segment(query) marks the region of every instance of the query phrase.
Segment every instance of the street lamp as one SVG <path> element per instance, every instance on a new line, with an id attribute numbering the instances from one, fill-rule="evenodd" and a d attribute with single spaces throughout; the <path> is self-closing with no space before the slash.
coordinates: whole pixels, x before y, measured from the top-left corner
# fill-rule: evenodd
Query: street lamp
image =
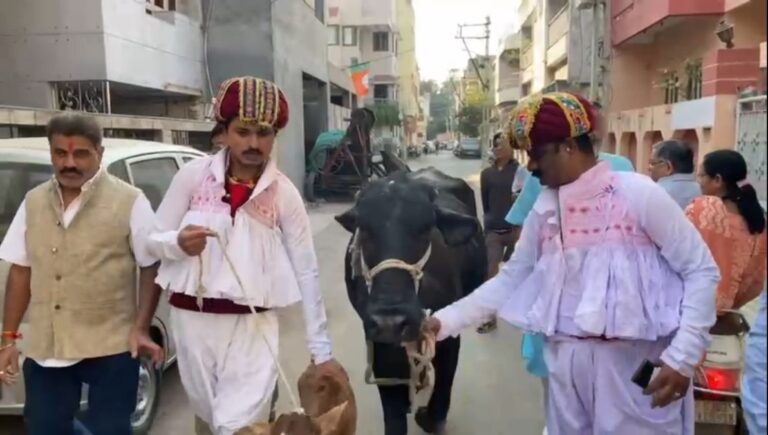
<path id="1" fill-rule="evenodd" d="M 718 24 L 715 32 L 721 42 L 725 43 L 728 50 L 734 47 L 733 41 L 734 37 L 734 26 L 727 21 L 726 19 L 722 19 Z"/>

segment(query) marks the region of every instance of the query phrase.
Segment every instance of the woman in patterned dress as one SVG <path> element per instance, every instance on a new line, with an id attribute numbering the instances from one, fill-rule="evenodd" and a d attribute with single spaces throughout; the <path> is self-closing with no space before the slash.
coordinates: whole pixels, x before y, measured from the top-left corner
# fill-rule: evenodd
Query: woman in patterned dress
<path id="1" fill-rule="evenodd" d="M 717 150 L 706 155 L 697 175 L 704 196 L 697 199 L 687 208 L 686 214 L 700 232 L 709 247 L 720 270 L 722 278 L 717 290 L 717 311 L 737 309 L 759 296 L 766 278 L 766 221 L 765 212 L 758 201 L 756 191 L 747 181 L 747 165 L 741 154 L 732 150 Z"/>

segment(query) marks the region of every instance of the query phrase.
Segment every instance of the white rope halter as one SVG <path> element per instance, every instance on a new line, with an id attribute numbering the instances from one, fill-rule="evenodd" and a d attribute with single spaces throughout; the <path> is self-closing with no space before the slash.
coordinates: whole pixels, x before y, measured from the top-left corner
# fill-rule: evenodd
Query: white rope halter
<path id="1" fill-rule="evenodd" d="M 408 272 L 413 277 L 416 293 L 418 294 L 421 282 L 424 276 L 424 268 L 431 257 L 432 249 L 431 243 L 429 244 L 425 253 L 416 263 L 412 264 L 406 262 L 400 259 L 392 258 L 383 260 L 372 268 L 370 268 L 365 260 L 362 249 L 359 245 L 359 231 L 356 231 L 350 249 L 352 255 L 353 268 L 356 261 L 355 256 L 359 256 L 359 263 L 362 275 L 367 285 L 369 294 L 372 288 L 373 279 L 379 274 L 387 270 L 394 269 L 399 269 Z"/>
<path id="2" fill-rule="evenodd" d="M 435 358 L 436 346 L 436 337 L 431 334 L 426 334 L 418 342 L 402 343 L 407 355 L 410 368 L 410 375 L 409 379 L 385 378 L 376 378 L 373 373 L 374 350 L 372 341 L 367 341 L 367 365 L 365 375 L 366 383 L 370 385 L 389 386 L 405 385 L 409 387 L 409 394 L 411 410 L 428 405 L 433 391 L 435 379 L 435 371 L 431 361 Z M 424 276 L 424 268 L 431 257 L 432 247 L 431 242 L 421 259 L 412 265 L 400 259 L 385 259 L 371 269 L 365 261 L 359 241 L 359 229 L 355 233 L 349 249 L 353 271 L 353 276 L 363 276 L 370 294 L 373 280 L 377 275 L 386 270 L 393 269 L 405 270 L 412 275 L 417 295 L 419 293 L 421 282 Z M 425 309 L 425 314 L 429 318 L 430 312 Z"/>

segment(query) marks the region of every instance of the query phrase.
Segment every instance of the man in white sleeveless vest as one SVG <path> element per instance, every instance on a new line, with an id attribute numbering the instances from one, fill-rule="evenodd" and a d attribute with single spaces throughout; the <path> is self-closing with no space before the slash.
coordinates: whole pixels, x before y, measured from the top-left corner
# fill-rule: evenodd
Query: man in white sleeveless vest
<path id="1" fill-rule="evenodd" d="M 195 160 L 182 168 L 174 178 L 158 211 L 157 218 L 160 229 L 151 239 L 154 251 L 162 260 L 156 283 L 170 291 L 171 318 L 177 344 L 180 375 L 194 412 L 218 435 L 230 435 L 249 424 L 267 420 L 278 374 L 272 352 L 278 350 L 278 309 L 302 302 L 308 346 L 313 359 L 321 371 L 331 376 L 347 376 L 333 359 L 324 305 L 319 286 L 319 271 L 308 217 L 300 193 L 270 157 L 277 133 L 287 125 L 289 112 L 285 94 L 273 83 L 253 77 L 241 77 L 224 81 L 216 99 L 215 116 L 224 129 L 225 148 L 212 156 Z"/>
<path id="2" fill-rule="evenodd" d="M 55 177 L 27 193 L 0 247 L 0 258 L 12 264 L 7 282 L 0 353 L 0 380 L 11 384 L 19 375 L 19 354 L 15 341 L 22 339 L 19 329 L 22 319 L 28 313 L 29 335 L 23 369 L 26 399 L 24 411 L 28 435 L 73 434 L 75 414 L 79 409 L 83 384 L 88 384 L 89 410 L 83 423 L 93 435 L 131 435 L 130 417 L 135 408 L 139 369 L 138 353 L 152 357 L 155 363 L 162 363 L 162 349 L 150 339 L 148 331 L 160 295 L 154 282 L 157 259 L 148 253 L 146 240 L 154 225 L 154 214 L 148 201 L 140 191 L 107 173 L 101 166 L 103 151 L 101 129 L 96 121 L 84 115 L 68 114 L 55 117 L 49 122 L 47 130 Z M 138 311 L 136 305 L 138 283 L 141 293 Z M 137 284 L 136 267 L 140 270 Z"/>

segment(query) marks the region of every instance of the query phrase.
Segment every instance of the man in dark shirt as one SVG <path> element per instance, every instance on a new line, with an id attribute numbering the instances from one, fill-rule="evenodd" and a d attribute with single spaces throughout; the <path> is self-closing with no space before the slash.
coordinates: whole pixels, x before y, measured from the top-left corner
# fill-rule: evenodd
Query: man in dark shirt
<path id="1" fill-rule="evenodd" d="M 483 171 L 480 179 L 481 197 L 484 214 L 484 224 L 488 261 L 487 280 L 496 275 L 502 262 L 508 260 L 514 247 L 515 239 L 514 227 L 504 220 L 513 203 L 512 187 L 519 164 L 513 157 L 512 149 L 506 142 L 501 133 L 497 133 L 494 137 L 493 144 L 493 152 L 495 159 L 493 165 Z M 496 318 L 478 328 L 478 332 L 486 333 L 496 329 Z"/>

